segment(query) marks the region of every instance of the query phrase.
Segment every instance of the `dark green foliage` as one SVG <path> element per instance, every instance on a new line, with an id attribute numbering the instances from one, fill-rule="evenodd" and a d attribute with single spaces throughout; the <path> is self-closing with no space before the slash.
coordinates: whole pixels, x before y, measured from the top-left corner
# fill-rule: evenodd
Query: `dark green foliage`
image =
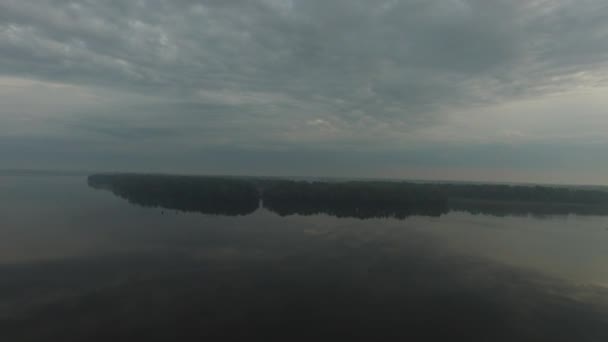
<path id="1" fill-rule="evenodd" d="M 126 174 L 110 174 L 106 175 L 93 175 L 88 178 L 89 185 L 96 188 L 108 189 L 118 196 L 126 199 L 135 204 L 150 207 L 159 207 L 184 211 L 228 215 L 245 215 L 254 212 L 259 207 L 259 194 L 255 186 L 250 182 L 243 180 L 229 178 L 186 176 L 152 175 Z"/>
<path id="2" fill-rule="evenodd" d="M 422 185 L 406 183 L 376 182 L 350 182 L 336 183 L 279 181 L 268 184 L 263 197 L 265 207 L 281 215 L 300 214 L 306 215 L 324 213 L 340 217 L 355 217 L 359 218 L 386 217 L 404 218 L 413 215 L 438 216 L 448 212 L 447 199 L 435 190 L 426 188 Z"/>
<path id="3" fill-rule="evenodd" d="M 608 192 L 595 190 L 580 189 L 565 187 L 498 185 L 494 185 L 486 184 L 482 185 L 460 184 L 427 184 L 427 188 L 436 190 L 450 198 L 502 201 L 553 203 L 604 204 L 608 203 Z"/>
<path id="4" fill-rule="evenodd" d="M 450 199 L 449 204 L 449 210 L 467 212 L 475 215 L 480 214 L 500 217 L 509 216 L 526 216 L 530 215 L 539 217 L 574 214 L 579 215 L 608 215 L 608 205 L 599 203 L 597 204 L 571 203 L 539 202 L 502 201 L 486 200 L 463 199 Z"/>
<path id="5" fill-rule="evenodd" d="M 364 181 L 338 182 L 315 182 L 243 178 L 124 174 L 90 175 L 89 183 L 92 187 L 109 189 L 117 195 L 139 205 L 223 215 L 243 215 L 251 213 L 259 207 L 259 200 L 263 200 L 264 207 L 282 216 L 295 214 L 310 215 L 323 213 L 339 217 L 373 218 L 378 217 L 404 218 L 412 215 L 439 216 L 451 210 L 457 210 L 494 215 L 524 215 L 531 214 L 546 215 L 575 213 L 580 214 L 608 214 L 608 191 L 560 187 L 456 184 Z"/>

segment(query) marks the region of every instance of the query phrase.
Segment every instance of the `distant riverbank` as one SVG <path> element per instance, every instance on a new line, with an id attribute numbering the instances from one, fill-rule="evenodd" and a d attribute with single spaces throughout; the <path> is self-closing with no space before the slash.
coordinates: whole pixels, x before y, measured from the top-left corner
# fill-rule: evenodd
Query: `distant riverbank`
<path id="1" fill-rule="evenodd" d="M 95 174 L 88 177 L 88 184 L 95 188 L 108 190 L 132 203 L 144 206 L 221 215 L 248 215 L 262 206 L 280 215 L 308 215 L 322 213 L 340 217 L 372 218 L 377 217 L 403 218 L 414 215 L 439 216 L 450 211 L 467 211 L 475 214 L 504 215 L 562 215 L 567 214 L 608 215 L 608 192 L 600 190 L 576 188 L 520 185 L 429 183 L 386 181 L 300 181 L 272 178 L 203 176 L 189 176 L 115 173 L 111 174 Z"/>

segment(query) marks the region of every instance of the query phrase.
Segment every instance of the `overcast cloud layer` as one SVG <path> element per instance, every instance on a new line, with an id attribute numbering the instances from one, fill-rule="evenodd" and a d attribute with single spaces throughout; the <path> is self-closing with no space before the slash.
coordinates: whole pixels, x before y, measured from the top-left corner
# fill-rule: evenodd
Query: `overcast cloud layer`
<path id="1" fill-rule="evenodd" d="M 375 176 L 608 183 L 608 162 L 604 152 L 608 146 L 608 90 L 608 4 L 600 0 L 240 0 L 117 1 L 5 0 L 0 2 L 0 144 L 4 167 L 31 167 L 269 174 Z"/>

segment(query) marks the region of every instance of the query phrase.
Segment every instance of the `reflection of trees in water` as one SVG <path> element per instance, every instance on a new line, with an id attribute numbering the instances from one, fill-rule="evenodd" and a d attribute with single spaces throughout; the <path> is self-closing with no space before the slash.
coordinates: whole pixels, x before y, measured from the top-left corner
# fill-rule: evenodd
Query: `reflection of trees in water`
<path id="1" fill-rule="evenodd" d="M 429 216 L 439 216 L 450 211 L 464 211 L 473 214 L 482 214 L 496 216 L 524 216 L 528 215 L 541 216 L 574 214 L 581 215 L 608 215 L 608 193 L 603 191 L 582 189 L 558 188 L 535 186 L 485 185 L 453 184 L 421 184 L 402 182 L 348 182 L 338 183 L 274 181 L 265 183 L 264 204 L 266 208 L 283 216 L 296 214 L 311 215 L 323 213 L 339 217 L 353 217 L 362 218 L 389 217 L 402 219 L 412 215 Z"/>
<path id="2" fill-rule="evenodd" d="M 474 200 L 460 199 L 449 200 L 449 209 L 452 211 L 460 211 L 469 213 L 475 215 L 481 214 L 501 217 L 508 216 L 527 216 L 529 215 L 541 217 L 545 216 L 574 215 L 608 215 L 608 205 L 604 204 L 557 203 L 523 202 L 495 201 Z"/>
<path id="3" fill-rule="evenodd" d="M 134 204 L 147 207 L 158 207 L 189 212 L 198 212 L 207 214 L 226 215 L 234 216 L 251 214 L 258 209 L 259 203 L 258 192 L 254 185 L 246 181 L 236 179 L 224 178 L 181 176 L 144 175 L 124 174 L 120 175 L 95 175 L 88 178 L 89 185 L 95 188 L 108 189 L 118 196 L 125 199 Z"/>
<path id="4" fill-rule="evenodd" d="M 416 206 L 397 206 L 393 207 L 364 205 L 329 203 L 304 203 L 274 202 L 270 201 L 263 204 L 265 208 L 281 216 L 296 215 L 310 215 L 325 214 L 337 217 L 350 217 L 363 219 L 370 218 L 391 218 L 404 219 L 410 216 L 418 215 L 421 216 L 430 216 L 437 217 L 448 212 L 447 207 L 443 206 L 430 206 L 426 207 Z"/>
<path id="5" fill-rule="evenodd" d="M 159 207 L 184 211 L 223 215 L 245 215 L 254 212 L 259 206 L 259 200 L 263 199 L 264 207 L 282 216 L 295 214 L 310 215 L 323 213 L 339 217 L 371 218 L 382 217 L 390 217 L 402 219 L 414 215 L 438 216 L 447 212 L 446 199 L 435 191 L 429 191 L 418 185 L 404 183 L 368 182 L 357 182 L 337 183 L 248 180 L 229 178 L 151 175 L 118 174 L 120 175 L 96 175 L 89 177 L 89 185 L 95 188 L 107 189 L 134 204 L 149 207 Z"/>
<path id="6" fill-rule="evenodd" d="M 257 210 L 262 199 L 265 208 L 282 216 L 298 214 L 303 215 L 326 214 L 338 217 L 373 218 L 404 218 L 415 215 L 424 216 L 439 216 L 451 210 L 498 216 L 517 215 L 534 215 L 538 216 L 575 214 L 584 215 L 608 215 L 608 193 L 603 191 L 529 186 L 442 184 L 421 184 L 402 182 L 307 182 L 217 177 L 119 174 L 90 176 L 88 181 L 91 187 L 106 189 L 134 204 L 149 207 L 156 207 L 209 214 L 226 215 L 247 215 Z"/>
<path id="7" fill-rule="evenodd" d="M 428 191 L 419 185 L 404 183 L 370 182 L 318 183 L 282 181 L 269 184 L 264 191 L 264 207 L 282 216 L 296 214 L 304 215 L 327 214 L 338 217 L 375 218 L 388 217 L 402 219 L 412 215 L 439 216 L 447 212 L 447 201 L 442 195 L 435 191 Z"/>

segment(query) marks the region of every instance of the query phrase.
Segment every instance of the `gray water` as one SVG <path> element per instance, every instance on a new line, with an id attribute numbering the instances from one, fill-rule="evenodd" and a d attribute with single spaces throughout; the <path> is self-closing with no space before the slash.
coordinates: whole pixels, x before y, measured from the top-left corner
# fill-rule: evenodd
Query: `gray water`
<path id="1" fill-rule="evenodd" d="M 439 217 L 414 216 L 404 220 L 339 218 L 323 215 L 281 217 L 262 208 L 250 216 L 225 217 L 138 207 L 107 192 L 88 188 L 84 176 L 31 176 L 0 176 L 0 341 L 97 341 L 250 340 L 389 340 L 409 338 L 426 341 L 608 341 L 608 216 L 494 216 L 455 212 Z"/>

